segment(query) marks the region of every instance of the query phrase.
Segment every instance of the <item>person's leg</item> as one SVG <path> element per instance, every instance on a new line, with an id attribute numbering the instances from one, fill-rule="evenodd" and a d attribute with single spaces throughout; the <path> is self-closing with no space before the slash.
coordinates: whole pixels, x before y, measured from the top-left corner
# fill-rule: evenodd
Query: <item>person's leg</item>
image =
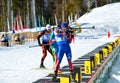
<path id="1" fill-rule="evenodd" d="M 54 53 L 54 48 L 52 46 L 52 49 L 50 45 L 47 45 L 46 48 L 51 55 L 52 55 L 53 59 L 53 64 L 55 64 L 55 60 Z"/>
<path id="2" fill-rule="evenodd" d="M 72 60 L 72 55 L 70 46 L 68 46 L 66 47 L 67 51 L 66 49 L 66 54 L 69 66 L 70 70 L 70 78 L 73 79 L 73 67 L 72 62 L 71 58 Z"/>
<path id="3" fill-rule="evenodd" d="M 57 58 L 58 56 L 57 61 L 55 68 L 55 71 L 58 71 L 60 63 L 61 63 L 64 53 L 64 47 L 63 46 L 59 46 L 58 50 L 59 48 L 58 53 Z"/>
<path id="4" fill-rule="evenodd" d="M 58 69 L 59 71 L 59 66 L 62 60 L 64 54 L 64 50 L 62 46 L 59 46 L 58 50 L 59 48 L 58 53 L 58 55 L 56 56 L 58 56 L 56 65 L 55 66 L 53 78 L 53 80 L 56 80 L 57 79 Z"/>
<path id="5" fill-rule="evenodd" d="M 5 42 L 3 41 L 1 41 L 1 46 L 4 46 L 5 44 Z"/>
<path id="6" fill-rule="evenodd" d="M 71 49 L 69 45 L 67 46 L 66 47 L 66 54 L 69 66 L 71 72 L 72 69 L 73 71 L 72 60 L 71 62 L 72 56 Z"/>
<path id="7" fill-rule="evenodd" d="M 56 62 L 57 64 L 58 56 L 58 46 L 57 43 L 54 47 L 55 51 L 54 57 L 55 55 Z"/>
<path id="8" fill-rule="evenodd" d="M 43 55 L 41 59 L 41 61 L 40 68 L 44 68 L 45 67 L 43 63 L 44 63 L 45 57 L 46 59 L 47 53 L 46 46 L 43 45 L 42 47 Z"/>
<path id="9" fill-rule="evenodd" d="M 51 46 L 53 55 L 54 55 L 55 61 L 55 65 L 57 62 L 58 54 L 57 56 L 58 50 L 58 46 L 56 44 Z"/>
<path id="10" fill-rule="evenodd" d="M 7 40 L 6 44 L 7 48 L 9 46 L 9 42 Z"/>
<path id="11" fill-rule="evenodd" d="M 53 54 L 55 59 L 55 64 L 57 64 L 58 57 L 57 53 L 57 49 L 55 47 L 51 50 L 53 50 Z M 54 66 L 55 66 L 55 65 L 54 64 Z"/>

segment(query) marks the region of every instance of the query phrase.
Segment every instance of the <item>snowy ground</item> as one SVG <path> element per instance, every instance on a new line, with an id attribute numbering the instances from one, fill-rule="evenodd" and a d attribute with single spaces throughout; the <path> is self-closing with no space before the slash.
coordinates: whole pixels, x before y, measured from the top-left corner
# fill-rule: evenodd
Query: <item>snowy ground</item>
<path id="1" fill-rule="evenodd" d="M 45 66 L 51 70 L 36 70 L 33 68 L 38 68 L 40 64 L 40 60 L 42 56 L 42 52 L 40 47 L 30 48 L 28 47 L 31 45 L 37 44 L 37 42 L 36 42 L 25 45 L 19 46 L 14 46 L 6 48 L 7 47 L 0 47 L 0 83 L 30 83 L 37 80 L 37 79 L 41 78 L 45 76 L 49 73 L 53 71 L 53 64 L 51 55 L 49 53 L 45 60 Z M 79 37 L 77 37 L 74 44 L 73 42 L 71 45 L 72 49 L 73 59 L 74 60 L 81 56 L 82 56 L 87 53 L 91 51 L 97 47 L 109 41 L 114 41 L 114 39 L 112 38 L 107 38 L 108 40 L 102 39 L 104 38 L 94 39 L 88 39 L 85 37 L 79 39 Z M 65 55 L 62 61 L 61 66 L 61 67 L 67 64 L 67 61 Z"/>
<path id="2" fill-rule="evenodd" d="M 8 47 L 0 47 L 0 83 L 31 83 L 41 78 L 42 78 L 48 74 L 53 71 L 53 64 L 51 55 L 48 52 L 48 55 L 45 60 L 45 66 L 51 70 L 36 70 L 33 68 L 38 68 L 40 64 L 40 60 L 42 56 L 42 52 L 40 47 L 29 48 L 29 46 L 37 44 L 37 42 L 31 42 L 33 43 L 28 43 L 25 45 L 16 46 Z M 93 30 L 83 30 L 82 33 L 77 34 L 76 38 L 75 39 L 75 43 L 72 43 L 71 46 L 72 51 L 73 59 L 74 60 L 83 55 L 95 49 L 95 48 L 108 42 L 111 42 L 115 40 L 117 38 L 114 36 L 120 36 L 120 13 L 119 9 L 120 7 L 120 3 L 114 3 L 116 4 L 112 4 L 97 8 L 93 10 L 88 14 L 83 15 L 79 20 L 78 18 L 77 22 L 81 23 L 84 22 L 88 22 L 88 24 L 84 26 L 89 26 L 93 25 L 97 28 Z M 120 61 L 116 62 L 116 63 L 112 72 L 110 81 L 107 83 L 116 83 L 120 82 L 120 65 L 119 67 Z M 61 65 L 61 67 L 67 64 L 67 61 L 65 56 L 64 55 Z M 107 31 L 110 31 L 112 35 L 110 38 L 107 38 Z M 112 11 L 109 11 L 110 10 Z M 115 81 L 116 80 L 118 81 Z"/>
<path id="3" fill-rule="evenodd" d="M 37 42 L 31 44 L 20 46 L 14 46 L 6 48 L 7 47 L 0 47 L 0 83 L 30 83 L 37 80 L 37 79 L 41 78 L 45 76 L 49 73 L 53 71 L 54 70 L 35 70 L 32 68 L 38 68 L 40 64 L 40 60 L 42 56 L 42 52 L 40 47 L 30 48 L 29 49 L 29 45 L 37 44 Z M 71 45 L 72 49 L 73 59 L 74 60 L 83 55 L 91 51 L 97 47 L 109 41 L 107 40 L 106 42 L 105 40 L 103 41 L 100 39 L 86 39 L 84 36 L 83 39 L 76 38 L 75 43 L 72 43 Z M 45 66 L 50 69 L 53 69 L 53 65 L 52 58 L 50 54 L 49 53 L 45 60 Z M 67 61 L 65 55 L 62 61 L 61 66 L 63 66 L 67 64 Z M 110 38 L 109 40 L 111 41 Z"/>

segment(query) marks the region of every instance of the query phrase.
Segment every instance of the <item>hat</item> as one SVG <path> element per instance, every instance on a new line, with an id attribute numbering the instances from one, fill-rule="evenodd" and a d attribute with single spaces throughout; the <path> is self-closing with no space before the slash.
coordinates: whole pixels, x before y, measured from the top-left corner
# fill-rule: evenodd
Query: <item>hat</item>
<path id="1" fill-rule="evenodd" d="M 62 22 L 61 27 L 64 28 L 68 27 L 68 23 L 66 22 Z"/>
<path id="2" fill-rule="evenodd" d="M 50 29 L 51 28 L 50 24 L 47 24 L 46 27 L 46 29 Z"/>
<path id="3" fill-rule="evenodd" d="M 57 26 L 54 28 L 58 30 L 61 28 Z"/>

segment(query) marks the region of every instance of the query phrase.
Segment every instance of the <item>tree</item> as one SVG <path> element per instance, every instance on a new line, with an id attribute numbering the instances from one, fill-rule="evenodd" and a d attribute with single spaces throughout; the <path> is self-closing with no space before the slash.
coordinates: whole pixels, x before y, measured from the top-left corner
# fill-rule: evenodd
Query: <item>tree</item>
<path id="1" fill-rule="evenodd" d="M 55 24 L 55 15 L 58 21 L 58 25 L 60 25 L 61 22 L 64 21 L 68 22 L 68 16 L 72 15 L 71 16 L 71 18 L 75 19 L 75 16 L 79 17 L 85 13 L 86 13 L 89 8 L 91 8 L 91 9 L 95 7 L 99 7 L 112 2 L 120 2 L 120 0 L 34 0 L 36 4 L 35 5 L 34 11 L 35 9 L 34 16 L 33 13 L 31 5 L 32 7 L 33 5 L 32 0 L 0 0 L 0 31 L 8 31 L 7 28 L 7 18 L 8 18 L 10 26 L 12 26 L 13 22 L 13 18 L 14 20 L 16 16 L 21 16 L 22 18 L 22 23 L 23 21 L 24 25 L 27 25 L 27 28 L 32 27 L 36 26 L 35 25 L 32 19 L 33 17 L 33 16 L 37 18 L 39 15 L 40 17 L 41 21 L 44 16 L 44 20 L 45 24 L 49 23 L 51 24 Z M 90 3 L 89 7 L 87 5 L 88 1 Z M 46 1 L 48 2 L 45 2 Z"/>
<path id="2" fill-rule="evenodd" d="M 6 32 L 7 30 L 7 4 L 4 3 L 7 3 L 7 0 L 2 0 L 0 1 L 1 5 L 1 10 L 0 17 L 0 21 L 1 25 L 0 23 L 1 30 Z"/>
<path id="3" fill-rule="evenodd" d="M 65 7 L 65 11 L 67 12 L 66 18 L 68 18 L 69 15 L 73 14 L 73 16 L 77 15 L 79 18 L 80 14 L 81 12 L 82 14 L 82 9 L 84 11 L 85 10 L 85 6 L 83 5 L 83 1 L 85 0 L 68 0 L 70 1 L 66 1 L 68 2 Z"/>

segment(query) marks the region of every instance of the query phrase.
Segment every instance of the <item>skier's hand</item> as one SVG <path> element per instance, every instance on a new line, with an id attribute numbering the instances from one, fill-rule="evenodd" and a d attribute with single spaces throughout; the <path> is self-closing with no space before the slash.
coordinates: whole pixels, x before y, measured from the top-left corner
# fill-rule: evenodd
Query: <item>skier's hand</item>
<path id="1" fill-rule="evenodd" d="M 52 40 L 50 40 L 49 42 L 50 46 L 52 44 Z"/>
<path id="2" fill-rule="evenodd" d="M 42 45 L 43 44 L 39 44 L 40 48 Z"/>

